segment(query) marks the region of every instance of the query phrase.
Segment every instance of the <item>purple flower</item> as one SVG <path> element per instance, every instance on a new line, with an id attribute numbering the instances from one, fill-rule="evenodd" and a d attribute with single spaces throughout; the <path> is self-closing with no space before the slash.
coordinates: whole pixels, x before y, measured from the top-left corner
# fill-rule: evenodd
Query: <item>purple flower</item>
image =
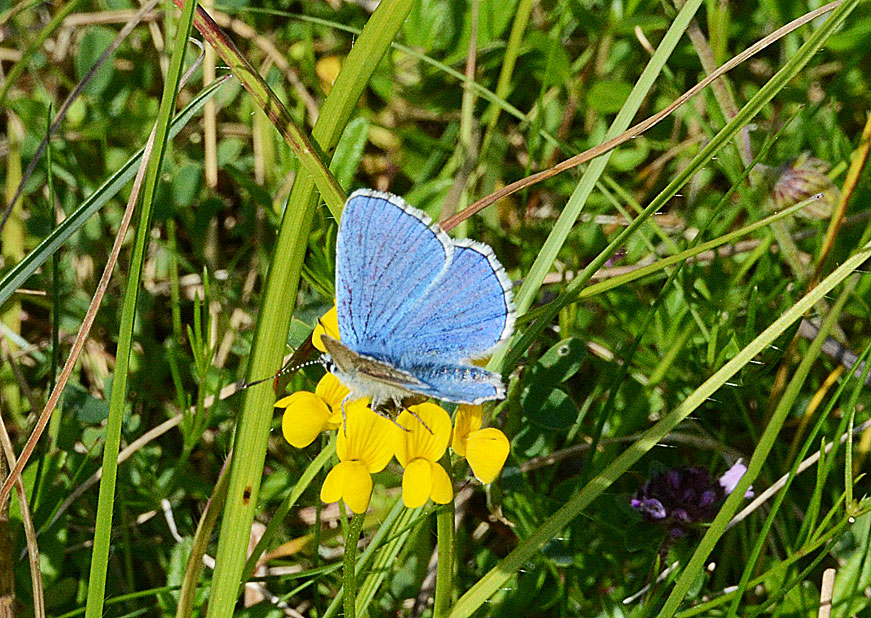
<path id="1" fill-rule="evenodd" d="M 682 535 L 685 527 L 694 524 L 713 520 L 723 499 L 733 491 L 746 471 L 746 467 L 739 462 L 734 465 L 720 479 L 714 479 L 707 469 L 698 467 L 684 467 L 672 469 L 654 476 L 646 481 L 631 499 L 630 503 L 647 521 L 661 523 L 671 526 L 670 533 L 676 537 Z M 748 491 L 745 497 L 752 497 L 752 491 Z"/>

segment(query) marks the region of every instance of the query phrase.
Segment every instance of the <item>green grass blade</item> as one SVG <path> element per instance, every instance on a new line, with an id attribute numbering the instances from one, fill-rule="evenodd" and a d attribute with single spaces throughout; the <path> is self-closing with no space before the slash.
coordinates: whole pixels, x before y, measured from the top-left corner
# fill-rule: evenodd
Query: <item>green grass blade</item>
<path id="1" fill-rule="evenodd" d="M 810 449 L 816 441 L 816 437 L 835 406 L 841 399 L 842 394 L 856 376 L 850 372 L 830 400 L 806 438 L 805 442 L 792 465 L 785 484 L 780 490 L 768 513 L 747 560 L 732 603 L 726 618 L 737 618 L 740 602 L 749 586 L 751 577 L 763 548 L 767 544 L 769 531 L 793 481 L 797 478 L 798 469 Z M 863 389 L 863 380 L 857 380 L 854 386 L 854 395 Z M 865 349 L 858 362 L 864 362 L 868 357 L 871 346 Z"/>
<path id="2" fill-rule="evenodd" d="M 246 562 L 241 579 L 246 582 L 252 575 L 257 566 L 258 561 L 265 551 L 272 538 L 279 530 L 285 519 L 303 493 L 335 453 L 336 434 L 334 435 L 329 445 L 320 452 L 317 456 L 307 467 L 286 498 L 274 512 L 263 534 Z"/>
<path id="3" fill-rule="evenodd" d="M 197 525 L 185 571 L 185 575 L 180 589 L 176 611 L 176 618 L 187 618 L 192 615 L 199 581 L 203 565 L 202 559 L 207 550 L 211 535 L 225 500 L 229 477 L 226 467 L 222 471 L 213 492 Z"/>
<path id="4" fill-rule="evenodd" d="M 459 599 L 450 615 L 451 618 L 465 618 L 474 612 L 536 553 L 542 545 L 555 536 L 568 524 L 671 431 L 758 354 L 765 349 L 788 328 L 871 256 L 871 242 L 845 261 L 816 288 L 804 296 L 685 399 L 679 406 L 665 416 L 611 463 L 576 495 L 541 525 L 534 533 L 524 540 L 505 558 Z M 732 495 L 739 496 L 740 486 Z"/>
<path id="5" fill-rule="evenodd" d="M 653 263 L 583 288 L 577 295 L 576 300 L 587 298 L 597 295 L 660 271 L 676 264 L 735 241 L 741 237 L 768 226 L 789 216 L 817 201 L 815 197 L 789 207 L 753 223 L 691 248 L 661 259 Z"/>
<path id="6" fill-rule="evenodd" d="M 500 100 L 504 101 L 508 95 L 514 70 L 533 5 L 532 0 L 520 0 L 517 7 L 502 63 L 496 87 L 495 94 Z M 492 101 L 484 115 L 487 124 L 480 154 L 485 155 L 497 125 L 502 106 Z"/>
<path id="7" fill-rule="evenodd" d="M 806 544 L 797 552 L 788 556 L 764 573 L 758 576 L 749 582 L 749 586 L 753 587 L 771 581 L 774 576 L 786 576 L 788 569 L 822 547 L 823 549 L 813 562 L 825 558 L 831 550 L 831 546 L 824 547 L 840 534 L 848 524 L 848 518 L 845 517 L 822 537 Z M 721 615 L 710 613 L 712 609 L 718 608 L 733 599 L 737 594 L 736 589 L 731 589 L 712 600 L 700 604 L 676 614 L 677 618 L 690 618 L 694 616 L 702 616 Z"/>
<path id="8" fill-rule="evenodd" d="M 288 110 L 259 73 L 241 53 L 229 37 L 225 34 L 204 9 L 198 8 L 194 18 L 194 25 L 234 74 L 255 102 L 267 116 L 298 158 L 302 168 L 312 177 L 328 207 L 334 215 L 338 217 L 345 200 L 344 193 L 335 178 L 330 172 L 323 153 L 328 150 L 321 144 L 311 138 L 297 126 Z M 181 7 L 183 0 L 173 0 L 177 6 Z"/>
<path id="9" fill-rule="evenodd" d="M 393 567 L 396 563 L 397 557 L 411 534 L 412 528 L 407 525 L 415 518 L 420 509 L 410 509 L 403 506 L 400 499 L 396 501 L 400 512 L 395 524 L 390 528 L 391 532 L 398 532 L 382 543 L 371 543 L 374 547 L 371 555 L 367 552 L 358 563 L 358 572 L 369 571 L 362 583 L 358 586 L 356 611 L 361 615 L 366 615 L 369 606 L 374 598 L 376 593 L 387 577 L 392 574 Z M 371 567 L 367 567 L 369 560 L 374 557 Z M 378 548 L 376 553 L 374 548 Z"/>
<path id="10" fill-rule="evenodd" d="M 108 567 L 121 429 L 126 405 L 128 370 L 132 345 L 134 322 L 146 245 L 150 234 L 151 211 L 168 139 L 169 126 L 181 78 L 184 59 L 197 0 L 188 0 L 185 5 L 174 45 L 155 128 L 155 147 L 147 172 L 122 310 L 116 359 L 102 463 L 102 478 L 100 484 L 85 614 L 86 618 L 100 618 L 103 614 L 106 579 Z"/>
<path id="11" fill-rule="evenodd" d="M 271 422 L 274 397 L 272 390 L 266 384 L 247 389 L 235 436 L 236 454 L 232 461 L 230 485 L 218 546 L 212 592 L 208 614 L 209 618 L 228 618 L 232 615 L 247 549 L 250 528 L 254 515 Z M 316 203 L 313 179 L 300 174 L 294 185 L 278 236 L 274 257 L 266 283 L 248 369 L 249 379 L 270 375 L 279 368 L 289 328 Z M 347 58 L 325 102 L 312 135 L 324 151 L 330 151 L 335 146 L 365 86 L 399 29 L 413 3 L 409 0 L 383 0 L 373 14 Z"/>
<path id="12" fill-rule="evenodd" d="M 43 45 L 51 34 L 55 32 L 62 24 L 64 20 L 79 4 L 81 0 L 73 0 L 70 2 L 61 6 L 60 10 L 53 16 L 51 20 L 36 36 L 17 62 L 9 71 L 0 87 L 0 108 L 4 108 L 7 95 L 11 86 L 15 83 L 17 79 L 28 67 L 32 56 L 41 49 Z"/>
<path id="13" fill-rule="evenodd" d="M 401 498 L 397 497 L 393 507 L 379 527 L 377 532 L 357 563 L 358 576 L 369 570 L 363 583 L 359 585 L 357 611 L 363 614 L 389 571 L 403 545 L 417 522 L 415 520 L 424 508 L 408 509 L 402 503 Z M 345 590 L 341 589 L 324 612 L 322 618 L 331 618 L 336 615 L 343 603 Z"/>
<path id="14" fill-rule="evenodd" d="M 144 150 L 144 146 L 95 191 L 26 256 L 6 273 L 0 281 L 0 307 L 4 304 L 18 288 L 64 244 L 68 238 L 81 228 L 93 214 L 99 210 L 121 190 L 136 174 Z M 228 80 L 229 75 L 215 81 L 198 94 L 173 120 L 169 132 L 169 138 L 173 139 L 202 109 L 206 101 L 213 97 Z"/>
<path id="15" fill-rule="evenodd" d="M 539 291 L 542 283 L 579 216 L 588 198 L 612 156 L 610 152 L 590 162 L 540 251 L 515 298 L 515 303 L 518 315 L 525 315 Z M 684 5 L 669 28 L 658 47 L 605 136 L 604 141 L 615 137 L 626 130 L 675 47 L 693 16 L 701 4 L 701 0 L 692 0 Z M 488 364 L 489 369 L 512 366 L 512 362 L 506 362 L 507 349 L 503 348 L 493 355 Z M 510 351 L 517 353 L 521 346 L 515 344 Z M 523 338 L 523 350 L 531 339 Z M 644 217 L 640 216 L 634 220 L 640 225 Z M 549 317 L 548 322 L 554 317 L 555 313 Z"/>
<path id="16" fill-rule="evenodd" d="M 397 42 L 392 42 L 391 47 L 419 61 L 427 64 L 455 79 L 472 90 L 479 96 L 502 111 L 523 122 L 529 121 L 528 115 L 496 93 L 448 65 L 417 50 Z M 239 7 L 223 5 L 218 5 L 219 9 L 232 13 L 240 12 L 259 13 L 290 18 L 303 22 L 324 26 L 355 35 L 362 33 L 358 28 L 334 21 L 287 11 L 249 7 Z M 539 134 L 553 146 L 567 147 L 555 137 L 542 129 Z M 506 48 L 506 58 L 510 51 Z"/>

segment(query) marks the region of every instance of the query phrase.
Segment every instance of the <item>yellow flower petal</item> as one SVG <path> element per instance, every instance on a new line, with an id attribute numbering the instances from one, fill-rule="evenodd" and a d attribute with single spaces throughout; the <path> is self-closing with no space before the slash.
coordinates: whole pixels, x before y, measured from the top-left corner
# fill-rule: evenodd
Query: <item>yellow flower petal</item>
<path id="1" fill-rule="evenodd" d="M 432 487 L 430 496 L 434 502 L 441 504 L 447 504 L 452 500 L 453 496 L 452 484 L 450 478 L 447 473 L 441 465 L 437 463 L 431 463 Z"/>
<path id="2" fill-rule="evenodd" d="M 343 400 L 349 393 L 349 389 L 344 386 L 333 374 L 327 372 L 321 379 L 316 386 L 315 393 L 323 399 L 330 408 L 338 408 Z"/>
<path id="3" fill-rule="evenodd" d="M 315 348 L 326 354 L 326 349 L 321 340 L 321 335 L 325 334 L 335 339 L 340 339 L 337 317 L 337 309 L 335 305 L 319 319 L 312 334 L 312 342 Z"/>
<path id="4" fill-rule="evenodd" d="M 330 470 L 321 488 L 320 494 L 320 498 L 323 502 L 330 503 L 336 502 L 342 498 L 342 492 L 344 484 L 344 478 L 346 469 L 345 462 L 341 462 Z"/>
<path id="5" fill-rule="evenodd" d="M 411 406 L 408 410 L 404 410 L 397 419 L 397 423 L 408 431 L 401 431 L 400 441 L 396 452 L 398 461 L 404 466 L 408 462 L 420 457 L 435 463 L 444 453 L 450 440 L 451 428 L 450 417 L 446 411 L 434 403 L 424 403 L 419 405 Z"/>
<path id="6" fill-rule="evenodd" d="M 325 429 L 327 421 L 331 415 L 331 411 L 321 398 L 314 394 L 306 391 L 299 391 L 276 402 L 275 406 L 285 408 L 282 420 L 282 432 L 287 441 L 296 448 L 303 448 L 312 443 L 319 433 Z"/>
<path id="7" fill-rule="evenodd" d="M 315 393 L 322 398 L 331 410 L 331 414 L 327 422 L 328 428 L 337 428 L 341 426 L 343 422 L 342 409 L 342 403 L 348 395 L 350 391 L 331 373 L 327 373 L 321 378 L 316 388 Z M 364 398 L 358 400 L 350 401 L 346 401 L 344 405 L 346 410 L 353 405 L 362 405 L 364 408 L 368 402 L 368 398 Z"/>
<path id="8" fill-rule="evenodd" d="M 389 420 L 380 416 L 368 408 L 355 402 L 345 406 L 347 419 L 345 428 L 339 430 L 337 445 L 337 453 L 341 461 L 358 460 L 364 463 L 370 473 L 375 473 L 384 469 L 391 459 L 396 449 L 396 443 L 400 430 Z"/>
<path id="9" fill-rule="evenodd" d="M 420 458 L 412 460 L 404 471 L 402 482 L 402 495 L 404 505 L 408 508 L 415 508 L 423 505 L 430 496 L 432 488 L 432 467 L 431 462 Z"/>
<path id="10" fill-rule="evenodd" d="M 501 431 L 495 428 L 487 428 L 471 432 L 466 442 L 466 457 L 474 475 L 483 483 L 488 483 L 494 480 L 499 474 L 507 458 L 510 448 L 509 440 Z"/>
<path id="11" fill-rule="evenodd" d="M 478 405 L 461 404 L 457 409 L 451 445 L 454 452 L 461 456 L 465 456 L 466 452 L 466 441 L 469 433 L 476 430 L 480 429 L 482 422 L 482 406 Z"/>
<path id="12" fill-rule="evenodd" d="M 372 480 L 364 463 L 357 461 L 341 462 L 330 471 L 321 489 L 320 496 L 322 501 L 330 503 L 343 499 L 350 509 L 355 513 L 364 513 L 368 507 L 372 486 Z"/>
<path id="13" fill-rule="evenodd" d="M 353 512 L 358 514 L 365 513 L 368 507 L 372 490 L 373 482 L 365 464 L 361 462 L 348 462 L 349 465 L 345 474 L 343 492 L 343 499 L 346 504 Z"/>

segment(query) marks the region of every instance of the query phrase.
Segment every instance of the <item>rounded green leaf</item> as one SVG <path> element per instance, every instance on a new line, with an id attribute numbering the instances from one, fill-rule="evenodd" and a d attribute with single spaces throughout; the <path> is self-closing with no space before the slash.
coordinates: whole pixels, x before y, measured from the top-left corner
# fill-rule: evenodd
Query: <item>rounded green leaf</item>
<path id="1" fill-rule="evenodd" d="M 586 346 L 580 338 L 567 338 L 557 343 L 544 353 L 531 371 L 530 380 L 539 385 L 545 384 L 556 385 L 566 380 L 578 372 L 586 356 Z"/>
<path id="2" fill-rule="evenodd" d="M 544 428 L 551 430 L 564 430 L 570 427 L 576 420 L 578 416 L 578 408 L 565 392 L 554 388 L 550 388 L 536 384 L 525 388 L 521 396 L 521 406 L 527 419 Z"/>

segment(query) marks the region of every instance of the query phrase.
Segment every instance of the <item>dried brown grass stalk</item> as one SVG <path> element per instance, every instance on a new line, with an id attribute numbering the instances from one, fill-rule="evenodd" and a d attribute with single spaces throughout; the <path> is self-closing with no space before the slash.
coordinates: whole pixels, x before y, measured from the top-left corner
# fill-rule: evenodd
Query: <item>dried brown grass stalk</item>
<path id="1" fill-rule="evenodd" d="M 19 477 L 15 484 L 25 537 L 31 578 L 34 614 L 35 618 L 45 618 L 44 589 L 40 564 L 40 557 L 37 540 L 37 535 L 33 521 L 24 484 Z M 0 456 L 9 466 L 3 466 L 7 469 L 15 464 L 15 457 L 13 445 L 0 415 L 0 445 L 4 453 Z M 10 551 L 8 555 L 11 562 L 14 554 Z M 9 575 L 14 577 L 14 573 L 10 567 Z"/>

